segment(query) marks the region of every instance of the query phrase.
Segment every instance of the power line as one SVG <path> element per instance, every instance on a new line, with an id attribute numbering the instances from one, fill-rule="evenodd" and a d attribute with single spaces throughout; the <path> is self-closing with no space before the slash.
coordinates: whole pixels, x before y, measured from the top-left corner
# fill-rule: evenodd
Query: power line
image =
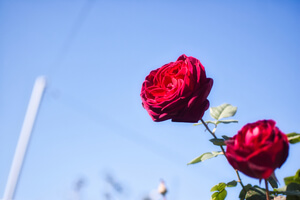
<path id="1" fill-rule="evenodd" d="M 61 48 L 58 52 L 59 52 L 56 59 L 54 61 L 52 65 L 50 66 L 49 73 L 48 73 L 50 76 L 60 67 L 67 55 L 70 50 L 71 46 L 87 18 L 93 7 L 96 0 L 87 0 L 84 5 L 83 5 L 70 30 L 70 31 L 64 41 Z"/>

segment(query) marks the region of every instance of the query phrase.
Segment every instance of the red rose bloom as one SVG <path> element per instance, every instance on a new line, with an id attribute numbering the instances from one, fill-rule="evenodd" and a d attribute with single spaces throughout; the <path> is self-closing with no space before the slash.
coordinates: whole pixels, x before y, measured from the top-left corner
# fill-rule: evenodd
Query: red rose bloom
<path id="1" fill-rule="evenodd" d="M 280 168 L 287 158 L 289 149 L 289 143 L 286 135 L 283 133 L 275 126 L 276 122 L 272 120 L 262 120 L 254 123 L 250 123 L 245 125 L 234 137 L 226 142 L 227 146 L 226 154 L 229 162 L 234 168 L 253 178 L 266 179 L 273 173 L 276 168 Z"/>
<path id="2" fill-rule="evenodd" d="M 211 78 L 207 78 L 204 67 L 199 60 L 193 57 L 187 57 L 186 55 L 182 55 L 176 60 L 178 61 L 166 64 L 159 68 L 150 72 L 143 83 L 141 91 L 142 104 L 154 121 L 158 122 L 170 119 L 175 122 L 198 122 L 202 117 L 204 113 L 209 107 L 209 102 L 207 99 L 208 94 L 209 94 L 213 84 L 213 80 Z"/>

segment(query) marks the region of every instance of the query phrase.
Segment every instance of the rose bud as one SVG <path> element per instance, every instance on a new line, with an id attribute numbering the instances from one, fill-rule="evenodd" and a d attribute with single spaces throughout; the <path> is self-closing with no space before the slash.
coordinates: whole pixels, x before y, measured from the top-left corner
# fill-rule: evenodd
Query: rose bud
<path id="1" fill-rule="evenodd" d="M 212 79 L 206 77 L 206 73 L 204 67 L 199 60 L 193 57 L 188 57 L 185 55 L 181 55 L 176 62 L 170 62 L 155 70 L 151 71 L 149 75 L 145 79 L 142 85 L 141 93 L 142 103 L 143 107 L 147 110 L 152 119 L 156 122 L 164 121 L 170 119 L 174 122 L 190 122 L 194 123 L 199 121 L 209 106 L 209 102 L 207 98 L 211 90 L 213 83 Z"/>
<path id="2" fill-rule="evenodd" d="M 289 149 L 289 143 L 286 135 L 283 133 L 275 126 L 276 122 L 272 120 L 262 120 L 254 123 L 250 123 L 245 125 L 234 137 L 226 141 L 227 148 L 226 153 L 229 163 L 236 169 L 251 177 L 261 179 L 265 179 L 269 178 L 276 168 L 280 168 L 287 158 Z"/>

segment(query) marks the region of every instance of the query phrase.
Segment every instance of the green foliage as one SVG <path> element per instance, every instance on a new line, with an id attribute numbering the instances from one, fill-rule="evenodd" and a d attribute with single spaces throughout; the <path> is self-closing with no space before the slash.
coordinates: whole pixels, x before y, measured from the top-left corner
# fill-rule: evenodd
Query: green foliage
<path id="1" fill-rule="evenodd" d="M 222 182 L 212 187 L 210 191 L 212 192 L 215 191 L 221 191 L 225 189 L 227 185 L 225 184 L 227 183 Z"/>
<path id="2" fill-rule="evenodd" d="M 211 142 L 215 145 L 220 146 L 225 146 L 226 145 L 225 141 L 230 139 L 231 138 L 225 135 L 222 135 L 222 138 L 215 138 L 208 140 Z"/>
<path id="3" fill-rule="evenodd" d="M 286 189 L 287 195 L 287 200 L 300 200 L 300 184 L 295 183 L 291 182 L 293 183 L 288 184 Z"/>
<path id="4" fill-rule="evenodd" d="M 300 134 L 295 132 L 291 132 L 293 133 L 286 134 L 290 143 L 293 144 L 300 142 Z"/>
<path id="5" fill-rule="evenodd" d="M 227 183 L 227 184 L 223 182 L 220 183 L 212 187 L 210 191 L 215 193 L 212 194 L 211 199 L 212 200 L 224 200 L 226 197 L 227 196 L 227 192 L 225 188 L 228 187 L 235 187 L 237 185 L 237 181 L 233 180 L 233 181 Z M 215 190 L 217 192 L 214 192 Z"/>
<path id="6" fill-rule="evenodd" d="M 295 183 L 291 183 L 287 186 L 285 186 L 281 188 L 275 188 L 274 191 L 269 191 L 269 192 L 271 199 L 280 194 L 282 195 L 286 195 L 287 196 L 286 200 L 300 200 L 300 184 Z M 243 199 L 250 200 L 265 200 L 266 198 L 266 190 L 256 185 L 254 186 L 252 186 L 249 184 L 245 186 L 245 191 L 243 190 L 241 191 L 239 196 L 240 200 L 245 200 Z"/>
<path id="7" fill-rule="evenodd" d="M 257 185 L 253 186 L 250 184 L 246 184 L 248 185 L 244 186 L 245 190 L 241 190 L 240 194 L 239 195 L 240 200 L 245 200 L 243 199 L 250 200 L 266 200 L 266 193 L 265 189 L 262 188 L 258 186 Z M 270 192 L 270 196 L 272 200 L 275 196 L 275 192 L 271 191 Z"/>
<path id="8" fill-rule="evenodd" d="M 235 115 L 237 111 L 237 107 L 233 106 L 229 104 L 222 104 L 222 105 L 215 107 L 210 107 L 210 113 L 211 117 L 215 119 L 215 121 L 209 120 L 205 121 L 206 124 L 214 124 L 216 128 L 216 126 L 221 123 L 225 124 L 234 123 L 238 123 L 238 120 L 231 119 L 221 120 L 221 119 L 234 116 Z M 200 122 L 202 123 L 197 123 L 193 125 L 197 126 L 195 125 L 201 125 L 204 123 Z"/>
<path id="9" fill-rule="evenodd" d="M 248 184 L 244 186 L 245 190 L 243 188 L 241 191 L 239 195 L 240 200 L 244 200 L 246 196 L 247 191 L 253 186 L 250 184 Z"/>
<path id="10" fill-rule="evenodd" d="M 228 120 L 218 120 L 214 121 L 210 120 L 205 121 L 206 124 L 214 124 L 215 126 L 221 123 L 225 124 L 234 123 L 238 123 L 238 120 L 230 119 Z M 194 124 L 194 126 L 198 125 L 202 125 L 204 123 L 200 122 L 202 123 L 198 123 Z"/>
<path id="11" fill-rule="evenodd" d="M 261 188 L 258 186 L 252 186 L 254 187 L 250 187 L 248 191 L 246 192 L 245 199 L 248 200 L 265 200 L 266 198 L 266 194 L 265 190 Z"/>
<path id="12" fill-rule="evenodd" d="M 238 123 L 238 120 L 230 119 L 228 120 L 219 120 L 215 123 L 217 124 L 224 123 L 225 124 L 234 123 Z"/>
<path id="13" fill-rule="evenodd" d="M 212 124 L 216 125 L 216 123 L 217 121 L 208 120 L 204 122 L 207 124 Z M 201 122 L 199 123 L 192 124 L 195 126 L 204 124 Z"/>
<path id="14" fill-rule="evenodd" d="M 213 193 L 211 197 L 211 200 L 223 200 L 225 199 L 227 195 L 227 191 L 225 189 L 227 185 L 224 183 L 222 182 L 216 185 L 211 188 L 211 192 L 215 191 L 217 191 Z"/>
<path id="15" fill-rule="evenodd" d="M 299 168 L 294 176 L 285 177 L 284 179 L 285 185 L 287 185 L 291 183 L 296 183 L 300 184 L 300 170 Z"/>
<path id="16" fill-rule="evenodd" d="M 195 164 L 200 162 L 204 162 L 203 161 L 217 156 L 224 153 L 220 152 L 222 151 L 214 151 L 210 152 L 207 152 L 198 157 L 194 159 L 190 162 L 189 161 L 188 165 L 191 164 Z"/>
<path id="17" fill-rule="evenodd" d="M 267 180 L 270 184 L 272 187 L 273 188 L 278 188 L 278 186 L 277 182 L 278 182 L 275 176 L 274 174 L 274 176 L 270 176 Z"/>
<path id="18" fill-rule="evenodd" d="M 220 120 L 224 118 L 231 117 L 235 115 L 237 111 L 237 107 L 233 106 L 229 104 L 222 104 L 222 105 L 215 107 L 211 107 L 210 109 L 210 113 L 211 117 L 219 121 Z"/>
<path id="19" fill-rule="evenodd" d="M 270 192 L 273 194 L 280 194 L 287 195 L 287 196 L 286 200 L 300 200 L 300 169 L 299 169 L 294 176 L 290 176 L 285 178 L 284 179 L 286 186 L 285 186 L 281 188 L 273 189 L 275 190 Z"/>
<path id="20" fill-rule="evenodd" d="M 208 140 L 210 141 L 215 145 L 220 146 L 224 146 L 225 144 L 226 146 L 225 141 L 224 139 L 215 138 Z"/>
<path id="21" fill-rule="evenodd" d="M 227 183 L 226 186 L 229 187 L 233 187 L 237 186 L 237 181 L 233 180 L 233 181 Z"/>
<path id="22" fill-rule="evenodd" d="M 284 179 L 286 186 L 285 186 L 281 188 L 274 189 L 274 191 L 271 191 L 271 193 L 276 194 L 280 194 L 287 195 L 287 200 L 300 200 L 300 182 L 299 177 L 300 173 L 300 169 L 299 169 L 294 176 L 287 177 Z"/>
<path id="23" fill-rule="evenodd" d="M 271 199 L 275 199 L 275 195 L 286 195 L 286 200 L 300 200 L 300 168 L 294 176 L 284 178 L 286 186 L 278 189 L 278 182 L 275 176 L 272 176 L 267 179 L 268 183 L 272 186 L 273 190 L 269 192 Z M 215 137 L 215 132 L 218 124 L 222 123 L 225 124 L 233 123 L 237 123 L 239 121 L 232 119 L 224 119 L 235 115 L 237 111 L 237 107 L 233 106 L 229 104 L 223 104 L 216 107 L 210 107 L 210 115 L 214 120 L 205 121 L 206 124 L 214 124 L 215 126 L 211 133 Z M 241 191 L 239 195 L 239 200 L 266 200 L 266 190 L 256 185 L 247 184 Z M 224 200 L 227 195 L 226 187 L 233 187 L 237 186 L 237 181 L 233 180 L 233 181 L 226 183 L 222 182 L 216 185 L 211 188 L 211 192 L 214 192 L 211 197 L 211 200 Z M 220 151 L 214 151 L 205 153 L 189 162 L 188 164 L 194 164 L 217 156 L 224 153 Z M 231 138 L 223 134 L 222 138 L 214 138 L 209 140 L 215 145 L 220 146 L 226 145 L 224 141 L 231 139 Z M 289 143 L 294 144 L 300 142 L 300 133 L 293 132 L 293 133 L 286 134 L 288 138 Z M 196 125 L 200 125 L 203 123 L 197 123 Z"/>
<path id="24" fill-rule="evenodd" d="M 232 138 L 225 135 L 222 135 L 222 137 L 224 140 L 228 140 Z"/>
<path id="25" fill-rule="evenodd" d="M 288 186 L 286 186 L 279 188 L 275 188 L 274 191 L 270 191 L 271 193 L 278 194 L 284 194 L 286 190 L 286 187 Z"/>
<path id="26" fill-rule="evenodd" d="M 211 199 L 212 200 L 224 200 L 225 199 L 227 195 L 227 191 L 225 189 L 221 191 L 218 191 L 212 194 Z"/>
<path id="27" fill-rule="evenodd" d="M 270 193 L 278 195 L 279 194 L 286 195 L 295 196 L 299 196 L 300 198 L 300 193 L 299 189 L 297 189 L 300 185 L 300 184 L 295 183 L 291 183 L 287 186 L 289 186 L 289 188 L 286 186 L 285 186 L 281 188 L 277 188 L 273 190 L 275 191 L 270 191 Z"/>
<path id="28" fill-rule="evenodd" d="M 227 192 L 224 188 L 224 190 L 213 193 L 211 197 L 211 200 L 224 200 L 225 199 L 227 195 Z"/>

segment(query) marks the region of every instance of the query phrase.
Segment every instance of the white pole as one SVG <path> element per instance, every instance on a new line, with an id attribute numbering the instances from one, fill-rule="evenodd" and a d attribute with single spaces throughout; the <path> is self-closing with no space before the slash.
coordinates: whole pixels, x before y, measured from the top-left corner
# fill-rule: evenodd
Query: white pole
<path id="1" fill-rule="evenodd" d="M 6 186 L 4 193 L 4 195 L 3 200 L 12 200 L 13 198 L 16 185 L 18 182 L 19 174 L 22 167 L 23 160 L 26 152 L 27 147 L 35 120 L 40 103 L 46 84 L 46 80 L 45 77 L 38 77 L 35 82 L 27 109 L 22 128 L 20 134 L 13 161 L 11 167 Z"/>

